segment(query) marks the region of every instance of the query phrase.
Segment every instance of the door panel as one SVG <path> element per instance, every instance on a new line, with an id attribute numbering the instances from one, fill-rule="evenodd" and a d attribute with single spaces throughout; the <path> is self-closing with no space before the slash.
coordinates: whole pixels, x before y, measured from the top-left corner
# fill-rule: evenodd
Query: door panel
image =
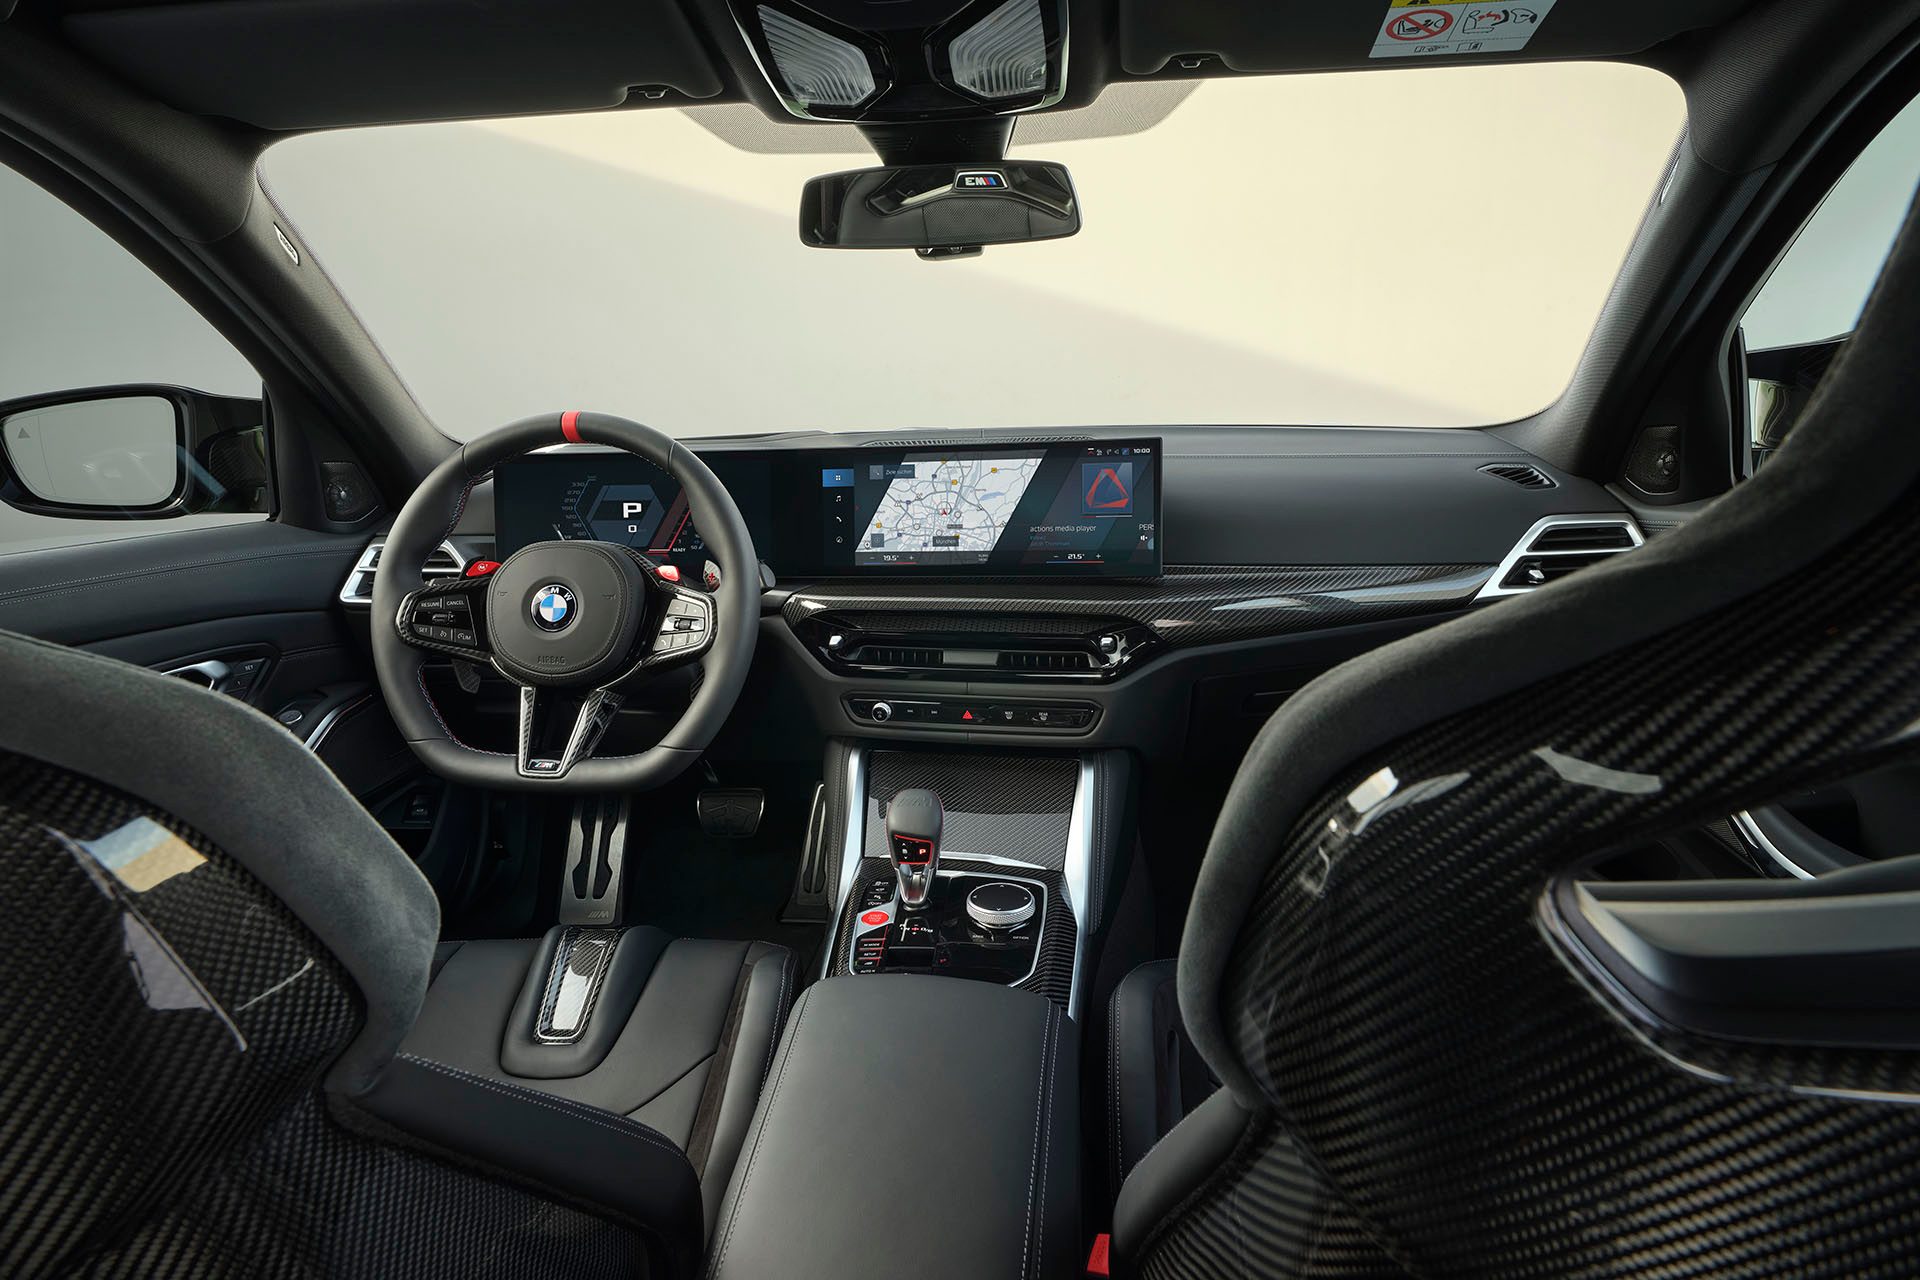
<path id="1" fill-rule="evenodd" d="M 331 616 L 328 606 L 366 539 L 264 523 L 159 533 L 150 536 L 0 555 L 0 627 L 71 645 L 85 645 L 186 624 L 265 614 L 311 612 L 321 621 Z"/>

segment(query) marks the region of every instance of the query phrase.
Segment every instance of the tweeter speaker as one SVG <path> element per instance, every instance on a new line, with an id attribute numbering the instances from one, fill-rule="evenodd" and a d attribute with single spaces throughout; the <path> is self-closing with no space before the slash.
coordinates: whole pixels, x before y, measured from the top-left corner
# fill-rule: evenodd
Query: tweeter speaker
<path id="1" fill-rule="evenodd" d="M 357 463 L 349 461 L 321 462 L 323 490 L 323 508 L 328 519 L 337 522 L 352 522 L 360 520 L 377 508 L 379 501 L 371 482 Z"/>
<path id="2" fill-rule="evenodd" d="M 1625 478 L 1643 492 L 1654 495 L 1672 494 L 1680 488 L 1682 469 L 1680 449 L 1681 428 L 1677 425 L 1657 425 L 1643 428 L 1634 442 L 1627 461 Z"/>

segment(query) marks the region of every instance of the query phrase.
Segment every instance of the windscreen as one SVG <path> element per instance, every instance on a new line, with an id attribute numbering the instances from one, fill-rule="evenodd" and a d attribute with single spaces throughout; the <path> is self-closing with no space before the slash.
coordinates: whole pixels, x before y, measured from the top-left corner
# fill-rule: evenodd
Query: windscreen
<path id="1" fill-rule="evenodd" d="M 461 439 L 529 414 L 581 407 L 635 418 L 680 437 L 793 430 L 1218 424 L 1485 425 L 1535 414 L 1561 396 L 1685 122 L 1681 92 L 1662 74 L 1626 64 L 1535 64 L 1114 85 L 1091 108 L 1018 122 L 1010 155 L 1067 165 L 1083 211 L 1082 231 L 1066 240 L 992 247 L 979 257 L 925 262 L 909 251 L 834 252 L 803 246 L 795 224 L 800 190 L 811 176 L 878 163 L 851 126 L 772 125 L 741 105 L 331 131 L 281 141 L 262 160 L 268 187 L 436 423 Z"/>

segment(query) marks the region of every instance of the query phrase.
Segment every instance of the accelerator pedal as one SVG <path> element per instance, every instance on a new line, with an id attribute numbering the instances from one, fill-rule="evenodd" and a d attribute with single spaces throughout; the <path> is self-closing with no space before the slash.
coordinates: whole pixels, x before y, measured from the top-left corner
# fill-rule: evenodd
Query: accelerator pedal
<path id="1" fill-rule="evenodd" d="M 752 837 L 757 831 L 765 808 L 765 795 L 763 789 L 744 787 L 706 787 L 699 792 L 697 800 L 697 816 L 703 832 L 707 837 L 726 839 L 743 839 Z"/>

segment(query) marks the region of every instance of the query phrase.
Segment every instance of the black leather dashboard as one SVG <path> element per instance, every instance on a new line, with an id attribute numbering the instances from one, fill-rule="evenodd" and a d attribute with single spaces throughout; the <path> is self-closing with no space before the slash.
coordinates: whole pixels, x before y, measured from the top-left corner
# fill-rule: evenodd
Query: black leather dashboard
<path id="1" fill-rule="evenodd" d="M 732 729 L 728 747 L 746 756 L 813 755 L 819 741 L 794 738 L 795 716 L 810 720 L 819 733 L 908 742 L 1129 748 L 1145 755 L 1234 756 L 1280 701 L 1321 672 L 1377 645 L 1476 608 L 1496 569 L 1544 518 L 1558 516 L 1628 517 L 1620 501 L 1604 487 L 1564 473 L 1486 430 L 1196 426 L 1160 430 L 1164 574 L 1155 580 L 814 577 L 782 573 L 780 546 L 757 547 L 777 585 L 764 596 L 759 672 L 745 695 L 756 712 Z M 890 634 L 866 636 L 880 645 L 957 645 L 976 634 L 983 654 L 1021 634 L 1089 649 L 1112 628 L 1145 645 L 1093 679 L 955 669 L 872 673 L 829 661 L 824 646 L 845 622 Z M 1138 427 L 1039 432 L 1012 430 L 859 436 L 810 433 L 697 441 L 699 451 L 951 446 L 959 450 L 1013 442 L 1126 440 L 1144 434 Z M 968 710 L 995 712 L 1015 698 L 1088 707 L 1086 720 L 1065 731 L 1016 726 L 994 731 L 962 719 Z M 945 699 L 953 724 L 877 723 L 859 711 L 879 698 Z M 468 557 L 492 554 L 491 490 L 480 487 L 452 539 Z M 1526 485 L 1486 468 L 1533 471 Z"/>
<path id="2" fill-rule="evenodd" d="M 1164 560 L 1168 566 L 1374 566 L 1497 563 L 1534 522 L 1547 515 L 1617 512 L 1622 504 L 1603 487 L 1566 474 L 1482 429 L 1443 429 L 1198 426 L 1161 430 Z M 821 433 L 695 441 L 696 452 L 948 444 L 958 448 L 1013 442 L 1126 440 L 1145 434 L 1141 428 L 1117 427 L 1068 432 L 979 431 L 851 437 Z M 456 534 L 491 535 L 494 527 L 491 485 L 477 489 Z M 1554 483 L 1550 488 L 1528 489 L 1480 468 L 1503 464 L 1532 466 Z M 759 549 L 777 576 L 785 580 L 777 547 Z M 1033 588 L 1042 599 L 1051 583 Z"/>

